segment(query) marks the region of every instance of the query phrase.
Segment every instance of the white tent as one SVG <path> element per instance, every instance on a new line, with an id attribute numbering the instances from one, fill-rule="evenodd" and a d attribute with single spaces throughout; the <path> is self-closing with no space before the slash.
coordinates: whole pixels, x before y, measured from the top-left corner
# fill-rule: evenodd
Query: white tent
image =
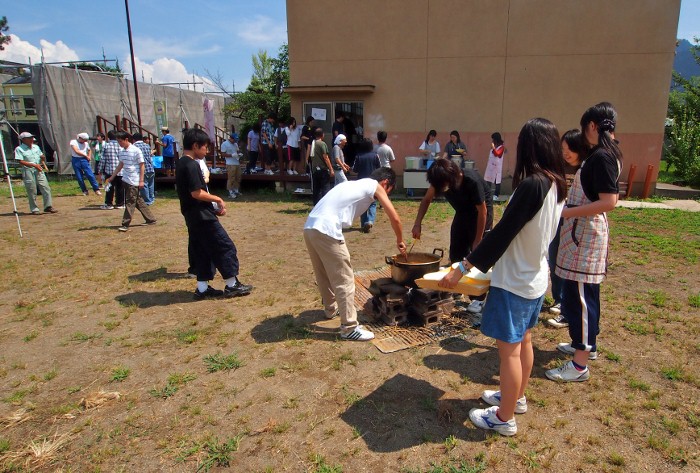
<path id="1" fill-rule="evenodd" d="M 69 143 L 79 132 L 86 132 L 93 136 L 97 131 L 96 116 L 101 116 L 113 122 L 115 115 L 124 116 L 137 123 L 133 83 L 123 78 L 101 73 L 47 65 L 32 66 L 32 84 L 39 121 L 44 137 L 56 152 L 58 174 L 73 174 Z M 224 124 L 222 112 L 224 100 L 220 97 L 169 86 L 162 86 L 138 82 L 143 129 L 159 135 L 153 103 L 155 99 L 166 102 L 168 124 L 175 139 L 181 143 L 181 130 L 186 119 L 191 127 L 196 123 L 205 124 L 203 104 L 205 99 L 214 100 L 214 120 L 219 127 Z"/>

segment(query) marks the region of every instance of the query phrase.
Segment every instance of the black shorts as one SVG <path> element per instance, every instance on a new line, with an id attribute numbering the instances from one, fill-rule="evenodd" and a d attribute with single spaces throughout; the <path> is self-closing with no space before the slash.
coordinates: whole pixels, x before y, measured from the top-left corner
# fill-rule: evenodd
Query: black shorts
<path id="1" fill-rule="evenodd" d="M 301 159 L 301 153 L 299 148 L 295 148 L 290 146 L 288 146 L 289 159 L 290 161 L 299 162 Z"/>
<path id="2" fill-rule="evenodd" d="M 275 148 L 271 148 L 267 145 L 263 145 L 264 156 L 265 164 L 269 166 L 273 164 L 274 164 L 277 159 L 277 154 Z"/>
<path id="3" fill-rule="evenodd" d="M 173 156 L 163 156 L 163 166 L 162 164 L 163 169 L 175 169 L 175 157 Z"/>

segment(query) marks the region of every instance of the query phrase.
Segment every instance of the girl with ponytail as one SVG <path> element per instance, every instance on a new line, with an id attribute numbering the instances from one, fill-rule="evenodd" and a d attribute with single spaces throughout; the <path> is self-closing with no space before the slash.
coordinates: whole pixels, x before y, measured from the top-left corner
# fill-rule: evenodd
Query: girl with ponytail
<path id="1" fill-rule="evenodd" d="M 616 206 L 619 191 L 618 182 L 622 167 L 622 155 L 614 136 L 617 114 L 611 103 L 602 102 L 587 109 L 580 121 L 583 137 L 590 151 L 576 174 L 568 196 L 566 206 L 562 212 L 563 224 L 561 229 L 559 250 L 557 255 L 555 273 L 563 279 L 561 312 L 568 320 L 571 343 L 560 343 L 557 348 L 561 352 L 573 355 L 573 359 L 560 367 L 546 372 L 548 379 L 567 382 L 589 380 L 588 360 L 597 359 L 596 338 L 599 332 L 600 304 L 600 285 L 606 276 L 607 266 L 609 230 L 606 213 Z"/>

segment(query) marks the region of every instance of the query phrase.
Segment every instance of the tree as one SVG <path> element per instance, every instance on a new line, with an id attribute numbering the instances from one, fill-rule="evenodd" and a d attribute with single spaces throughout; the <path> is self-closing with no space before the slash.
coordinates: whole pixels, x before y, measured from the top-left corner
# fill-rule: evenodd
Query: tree
<path id="1" fill-rule="evenodd" d="M 691 185 L 700 185 L 700 77 L 684 78 L 675 71 L 673 77 L 674 86 L 669 98 L 668 113 L 668 125 L 666 129 L 666 137 L 664 149 L 664 158 L 667 163 L 667 169 L 673 165 L 679 178 Z M 696 62 L 700 65 L 700 39 L 695 37 L 691 52 Z"/>
<path id="2" fill-rule="evenodd" d="M 283 44 L 280 48 L 277 57 L 270 57 L 266 51 L 261 50 L 252 57 L 253 73 L 250 83 L 245 91 L 232 94 L 233 101 L 224 107 L 224 116 L 234 116 L 243 119 L 243 131 L 248 129 L 271 112 L 282 118 L 288 118 L 291 110 L 289 95 L 283 91 L 289 84 L 289 71 L 288 48 L 287 44 Z M 220 75 L 213 76 L 209 73 L 210 78 L 218 87 L 223 89 Z"/>
<path id="3" fill-rule="evenodd" d="M 7 18 L 4 16 L 0 18 L 0 51 L 4 51 L 4 46 L 11 42 L 11 37 L 5 34 L 9 29 L 8 22 Z"/>

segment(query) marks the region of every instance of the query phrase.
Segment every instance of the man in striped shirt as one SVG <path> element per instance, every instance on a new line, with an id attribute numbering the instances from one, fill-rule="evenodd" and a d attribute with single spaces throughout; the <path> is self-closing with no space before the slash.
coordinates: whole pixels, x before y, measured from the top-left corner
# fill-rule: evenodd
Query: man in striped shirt
<path id="1" fill-rule="evenodd" d="M 153 205 L 155 198 L 155 170 L 153 164 L 151 147 L 143 141 L 143 137 L 141 133 L 135 133 L 133 136 L 134 144 L 142 153 L 144 160 L 144 164 L 145 168 L 144 173 L 144 187 L 139 190 L 147 206 Z"/>
<path id="2" fill-rule="evenodd" d="M 120 147 L 116 139 L 116 131 L 110 130 L 107 134 L 108 141 L 104 145 L 102 156 L 99 163 L 98 172 L 103 174 L 105 184 L 111 177 L 111 186 L 105 189 L 105 202 L 100 209 L 107 210 L 114 209 L 113 203 L 119 208 L 124 208 L 124 195 L 121 172 L 115 175 L 115 171 L 119 163 L 119 155 Z"/>

